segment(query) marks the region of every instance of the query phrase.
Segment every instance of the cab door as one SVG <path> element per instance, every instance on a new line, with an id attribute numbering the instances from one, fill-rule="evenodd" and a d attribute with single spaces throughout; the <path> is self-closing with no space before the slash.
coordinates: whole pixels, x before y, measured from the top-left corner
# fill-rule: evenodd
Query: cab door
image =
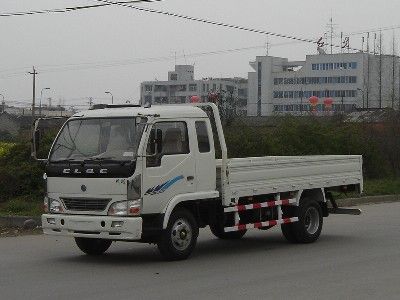
<path id="1" fill-rule="evenodd" d="M 202 179 L 197 182 L 197 191 L 199 192 L 212 191 L 216 190 L 216 168 L 215 151 L 213 138 L 211 125 L 208 119 L 200 119 L 194 121 L 195 134 L 196 138 L 196 142 L 194 147 L 196 155 L 196 178 Z"/>
<path id="2" fill-rule="evenodd" d="M 142 210 L 144 214 L 159 213 L 163 210 L 171 199 L 178 194 L 190 193 L 196 191 L 195 165 L 195 155 L 192 150 L 193 146 L 189 138 L 190 134 L 189 131 L 194 130 L 186 120 L 178 121 L 173 121 L 159 121 L 152 126 L 147 145 L 147 156 L 144 161 L 143 184 L 143 206 Z"/>

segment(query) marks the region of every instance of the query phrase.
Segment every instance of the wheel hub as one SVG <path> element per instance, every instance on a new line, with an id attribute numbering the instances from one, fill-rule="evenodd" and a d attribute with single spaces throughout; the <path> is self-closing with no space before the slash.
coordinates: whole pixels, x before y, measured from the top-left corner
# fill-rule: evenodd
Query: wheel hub
<path id="1" fill-rule="evenodd" d="M 306 212 L 304 221 L 305 223 L 306 231 L 311 235 L 315 234 L 318 231 L 320 219 L 319 221 L 319 214 L 318 210 L 314 207 L 309 207 Z"/>
<path id="2" fill-rule="evenodd" d="M 192 232 L 190 223 L 184 219 L 179 219 L 178 218 L 172 227 L 171 234 L 171 238 L 172 244 L 176 249 L 181 251 L 187 249 L 189 246 L 191 242 L 192 238 Z"/>

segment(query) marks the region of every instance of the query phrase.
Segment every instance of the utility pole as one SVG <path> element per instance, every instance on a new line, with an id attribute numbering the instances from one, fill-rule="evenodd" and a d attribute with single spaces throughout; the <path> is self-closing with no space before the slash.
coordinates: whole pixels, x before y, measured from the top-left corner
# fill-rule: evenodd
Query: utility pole
<path id="1" fill-rule="evenodd" d="M 379 107 L 381 110 L 382 106 L 382 32 L 380 32 L 379 45 Z"/>
<path id="2" fill-rule="evenodd" d="M 31 72 L 27 72 L 32 75 L 33 75 L 33 85 L 32 102 L 32 123 L 35 119 L 35 102 L 36 84 L 36 75 L 38 75 L 38 73 L 36 71 L 34 65 L 33 67 L 33 71 Z"/>
<path id="3" fill-rule="evenodd" d="M 392 60 L 393 58 L 392 63 L 392 109 L 394 109 L 395 95 L 395 35 L 393 30 L 393 37 L 392 46 L 393 48 L 392 57 L 393 55 Z"/>
<path id="4" fill-rule="evenodd" d="M 367 77 L 366 94 L 366 103 L 367 111 L 369 108 L 369 95 L 370 77 L 370 49 L 369 44 L 370 38 L 370 34 L 368 31 L 367 36 Z M 375 54 L 374 52 L 374 56 L 375 58 Z"/>

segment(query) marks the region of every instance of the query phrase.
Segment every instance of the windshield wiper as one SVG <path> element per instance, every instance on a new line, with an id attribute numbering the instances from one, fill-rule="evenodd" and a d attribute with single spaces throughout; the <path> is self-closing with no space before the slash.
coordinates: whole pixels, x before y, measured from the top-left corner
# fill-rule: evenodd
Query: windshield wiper
<path id="1" fill-rule="evenodd" d="M 70 159 L 64 159 L 49 161 L 52 163 L 57 163 L 72 162 L 77 162 L 79 161 L 73 158 L 68 158 Z M 81 162 L 80 160 L 79 162 Z"/>
<path id="2" fill-rule="evenodd" d="M 93 162 L 97 162 L 102 163 L 100 162 L 110 163 L 114 163 L 123 164 L 128 163 L 132 160 L 119 160 L 112 157 L 97 157 L 93 158 L 90 158 L 86 159 L 83 161 L 84 163 Z"/>

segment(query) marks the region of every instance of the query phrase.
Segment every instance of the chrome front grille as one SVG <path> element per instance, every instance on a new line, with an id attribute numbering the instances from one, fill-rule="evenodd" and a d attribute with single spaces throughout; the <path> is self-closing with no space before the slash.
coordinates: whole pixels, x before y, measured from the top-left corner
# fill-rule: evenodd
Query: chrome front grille
<path id="1" fill-rule="evenodd" d="M 75 211 L 104 211 L 106 208 L 111 199 L 105 199 L 83 198 L 62 198 L 62 200 L 65 206 L 68 210 Z"/>

